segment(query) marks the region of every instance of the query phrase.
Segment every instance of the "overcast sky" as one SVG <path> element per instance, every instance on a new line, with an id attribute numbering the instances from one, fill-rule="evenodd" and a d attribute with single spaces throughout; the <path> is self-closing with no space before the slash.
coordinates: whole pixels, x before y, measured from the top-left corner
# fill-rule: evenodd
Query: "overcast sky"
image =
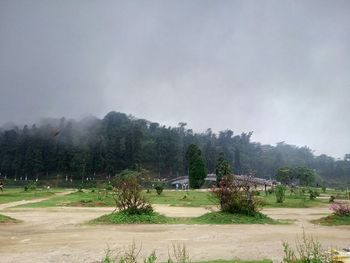
<path id="1" fill-rule="evenodd" d="M 231 128 L 236 134 L 245 131 L 254 131 L 253 140 L 272 144 L 281 141 L 301 146 L 308 145 L 318 154 L 325 153 L 339 158 L 350 151 L 350 2 L 346 0 L 312 1 L 242 1 L 81 1 L 32 1 L 0 0 L 0 122 L 31 123 L 43 117 L 58 117 L 79 118 L 88 114 L 102 117 L 111 110 L 119 111 L 168 125 L 175 125 L 179 122 L 188 122 L 188 127 L 200 132 L 210 127 L 215 131 Z"/>

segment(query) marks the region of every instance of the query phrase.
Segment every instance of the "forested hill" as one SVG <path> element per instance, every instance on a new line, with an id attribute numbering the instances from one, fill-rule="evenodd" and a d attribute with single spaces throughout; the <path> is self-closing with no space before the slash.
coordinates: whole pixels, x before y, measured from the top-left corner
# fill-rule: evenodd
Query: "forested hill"
<path id="1" fill-rule="evenodd" d="M 350 183 L 350 162 L 335 160 L 327 155 L 314 156 L 311 150 L 306 147 L 298 147 L 279 142 L 277 146 L 265 145 L 251 141 L 252 132 L 237 135 L 231 130 L 222 131 L 216 134 L 209 129 L 204 133 L 195 133 L 186 127 L 186 123 L 179 123 L 179 127 L 168 127 L 142 119 L 138 119 L 123 113 L 110 112 L 102 120 L 92 117 L 78 121 L 62 119 L 47 120 L 31 127 L 15 128 L 0 131 L 0 167 L 1 177 L 13 178 L 27 175 L 29 179 L 44 176 L 67 175 L 77 177 L 84 175 L 112 175 L 124 169 L 145 169 L 161 177 L 175 177 L 187 174 L 186 151 L 190 144 L 195 144 L 199 146 L 205 159 L 206 166 L 209 173 L 215 172 L 216 161 L 220 153 L 224 153 L 235 173 L 244 174 L 254 170 L 258 177 L 273 178 L 278 168 L 286 166 L 305 166 L 315 169 L 320 178 L 328 182 L 335 180 L 339 182 Z"/>

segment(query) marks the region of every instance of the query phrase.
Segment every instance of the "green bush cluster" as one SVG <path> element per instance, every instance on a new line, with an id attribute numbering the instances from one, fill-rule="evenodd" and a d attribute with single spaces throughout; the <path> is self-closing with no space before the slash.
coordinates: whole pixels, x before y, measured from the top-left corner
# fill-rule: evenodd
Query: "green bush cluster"
<path id="1" fill-rule="evenodd" d="M 285 199 L 285 195 L 286 187 L 283 185 L 278 185 L 278 187 L 277 185 L 275 189 L 276 201 L 278 203 L 283 203 Z"/>
<path id="2" fill-rule="evenodd" d="M 222 178 L 222 179 L 218 187 L 214 187 L 212 190 L 212 194 L 218 199 L 220 204 L 220 208 L 222 212 L 243 214 L 246 215 L 255 215 L 258 211 L 258 207 L 259 201 L 255 197 L 253 193 L 253 186 L 250 179 L 244 180 L 238 180 L 235 178 L 230 176 L 226 176 Z"/>

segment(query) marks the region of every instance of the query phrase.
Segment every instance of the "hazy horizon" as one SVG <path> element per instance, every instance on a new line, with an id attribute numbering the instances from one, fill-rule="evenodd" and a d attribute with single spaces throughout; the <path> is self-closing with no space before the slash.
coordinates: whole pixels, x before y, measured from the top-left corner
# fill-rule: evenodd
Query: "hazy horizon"
<path id="1" fill-rule="evenodd" d="M 186 122 L 195 132 L 203 132 L 209 127 L 216 131 L 230 129 L 237 133 L 254 131 L 252 140 L 266 144 L 274 144 L 281 141 L 298 146 L 308 145 L 317 155 L 323 153 L 340 159 L 350 151 L 350 102 L 350 2 L 345 0 L 327 1 L 166 1 L 131 2 L 127 1 L 18 1 L 0 1 L 0 125 L 11 121 L 15 124 L 34 123 L 45 117 L 62 117 L 79 119 L 89 114 L 101 118 L 110 111 L 119 111 L 166 125 L 176 126 L 180 122 Z"/>

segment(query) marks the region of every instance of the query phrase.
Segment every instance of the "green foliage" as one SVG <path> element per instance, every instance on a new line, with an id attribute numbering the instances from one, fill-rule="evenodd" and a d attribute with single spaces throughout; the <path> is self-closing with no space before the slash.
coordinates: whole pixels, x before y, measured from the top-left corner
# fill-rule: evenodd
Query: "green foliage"
<path id="1" fill-rule="evenodd" d="M 277 203 L 283 203 L 283 202 L 285 199 L 285 193 L 286 189 L 285 186 L 281 185 L 277 185 L 279 186 L 276 186 L 275 190 L 276 200 Z"/>
<path id="2" fill-rule="evenodd" d="M 187 153 L 187 157 L 189 169 L 189 184 L 191 188 L 196 189 L 200 188 L 204 183 L 204 180 L 207 175 L 207 172 L 205 166 L 204 161 L 202 157 L 201 150 L 195 144 L 191 144 L 188 148 Z"/>
<path id="3" fill-rule="evenodd" d="M 305 186 L 309 186 L 315 182 L 315 173 L 312 169 L 305 167 L 295 167 L 294 170 L 295 177 L 299 180 L 300 185 Z"/>
<path id="4" fill-rule="evenodd" d="M 116 204 L 117 210 L 126 212 L 131 215 L 134 214 L 139 214 L 151 212 L 153 211 L 152 206 L 145 199 L 142 193 L 142 188 L 140 182 L 140 178 L 138 177 L 138 173 L 131 171 L 124 171 L 114 179 L 113 184 L 114 188 L 113 189 L 113 196 Z"/>
<path id="5" fill-rule="evenodd" d="M 55 194 L 54 193 L 51 189 L 50 191 L 46 190 L 26 191 L 25 191 L 21 189 L 7 189 L 6 191 L 2 192 L 0 192 L 0 204 L 2 203 L 15 202 L 15 201 L 28 200 L 39 198 L 49 197 Z"/>
<path id="6" fill-rule="evenodd" d="M 152 211 L 145 211 L 138 213 L 131 213 L 128 211 L 120 211 L 122 212 L 117 212 L 102 216 L 92 221 L 91 222 L 91 223 L 96 224 L 165 224 L 170 223 L 171 220 L 164 216 Z"/>
<path id="7" fill-rule="evenodd" d="M 291 183 L 294 178 L 293 170 L 292 169 L 288 167 L 286 167 L 278 169 L 276 176 L 276 180 L 277 180 L 283 184 L 287 184 L 287 185 Z"/>
<path id="8" fill-rule="evenodd" d="M 24 187 L 24 191 L 35 191 L 37 188 L 37 183 L 35 182 L 31 182 L 29 183 L 28 184 L 28 185 Z"/>
<path id="9" fill-rule="evenodd" d="M 315 197 L 318 197 L 320 195 L 318 191 L 316 190 L 314 190 L 310 188 L 308 191 L 310 200 L 313 200 L 317 198 Z"/>
<path id="10" fill-rule="evenodd" d="M 47 200 L 41 202 L 26 204 L 21 207 L 43 207 L 66 206 L 80 206 L 95 207 L 108 206 L 112 207 L 116 205 L 112 195 L 106 195 L 102 190 L 98 190 L 94 192 L 88 191 L 83 191 L 81 192 L 77 191 L 66 195 L 60 196 L 54 196 Z"/>
<path id="11" fill-rule="evenodd" d="M 196 224 L 280 224 L 281 222 L 270 218 L 267 216 L 259 212 L 256 212 L 253 214 L 248 215 L 236 213 L 218 212 L 211 212 L 195 218 L 191 218 L 190 222 Z"/>
<path id="12" fill-rule="evenodd" d="M 333 214 L 316 220 L 313 220 L 312 223 L 318 224 L 326 226 L 330 226 L 345 225 L 350 225 L 350 215 L 341 215 Z"/>
<path id="13" fill-rule="evenodd" d="M 120 212 L 104 215 L 89 222 L 92 224 L 284 224 L 285 222 L 272 219 L 261 213 L 257 212 L 253 215 L 235 214 L 223 212 L 211 212 L 198 217 L 185 218 L 175 217 L 168 217 L 159 214 L 155 212 L 150 212 L 139 214 L 130 214 L 124 211 Z"/>
<path id="14" fill-rule="evenodd" d="M 312 169 L 305 167 L 296 167 L 294 168 L 284 167 L 277 170 L 276 179 L 282 183 L 283 184 L 289 185 L 295 182 L 300 182 L 298 183 L 302 186 L 308 186 L 312 184 L 315 180 L 315 173 Z"/>
<path id="15" fill-rule="evenodd" d="M 212 194 L 218 199 L 220 204 L 220 208 L 222 212 L 232 213 L 236 213 L 248 215 L 254 215 L 257 213 L 258 205 L 258 200 L 254 197 L 252 189 L 253 189 L 253 185 L 248 177 L 244 180 L 238 180 L 234 177 L 230 176 L 224 176 L 220 182 L 219 186 L 212 188 Z"/>
<path id="16" fill-rule="evenodd" d="M 253 133 L 234 134 L 232 130 L 220 131 L 217 135 L 209 129 L 204 133 L 195 133 L 182 122 L 176 127 L 167 127 L 118 112 L 110 112 L 103 119 L 91 118 L 79 121 L 60 119 L 55 119 L 39 126 L 24 126 L 23 129 L 16 127 L 10 130 L 0 130 L 0 170 L 2 179 L 6 176 L 10 184 L 24 186 L 24 179 L 27 175 L 29 181 L 39 178 L 39 182 L 45 179 L 54 182 L 64 182 L 66 186 L 76 187 L 77 181 L 90 182 L 91 178 L 102 180 L 113 176 L 123 170 L 128 169 L 140 171 L 145 168 L 152 174 L 163 178 L 187 173 L 189 167 L 186 157 L 186 151 L 191 144 L 198 145 L 203 154 L 204 167 L 207 167 L 211 174 L 215 171 L 217 157 L 222 152 L 237 173 L 247 174 L 249 170 L 254 169 L 259 177 L 268 178 L 281 167 L 308 167 L 317 171 L 317 180 L 333 184 L 343 185 L 348 184 L 347 176 L 350 172 L 350 163 L 343 160 L 338 160 L 326 155 L 314 156 L 312 150 L 306 147 L 299 147 L 281 142 L 275 146 L 267 145 L 249 141 Z M 312 185 L 312 175 L 301 170 L 300 183 L 304 185 Z M 67 175 L 73 182 L 64 180 Z"/>
<path id="17" fill-rule="evenodd" d="M 161 195 L 162 191 L 163 193 L 164 188 L 161 184 L 157 184 L 155 187 L 155 189 L 158 195 Z"/>
<path id="18" fill-rule="evenodd" d="M 275 188 L 273 187 L 272 187 L 268 189 L 267 192 L 267 193 L 271 195 L 272 194 L 275 192 Z"/>
<path id="19" fill-rule="evenodd" d="M 231 170 L 228 162 L 225 158 L 223 153 L 221 153 L 217 161 L 216 169 L 215 171 L 217 178 L 218 185 L 223 177 L 231 174 Z"/>

